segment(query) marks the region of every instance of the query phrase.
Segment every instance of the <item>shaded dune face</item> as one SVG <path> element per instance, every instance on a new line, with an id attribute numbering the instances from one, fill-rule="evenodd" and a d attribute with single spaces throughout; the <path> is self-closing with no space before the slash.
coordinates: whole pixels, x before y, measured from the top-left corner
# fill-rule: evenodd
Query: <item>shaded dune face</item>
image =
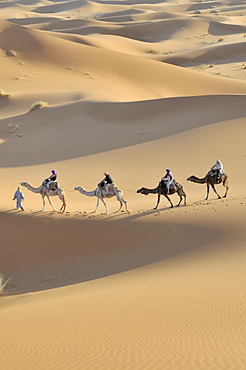
<path id="1" fill-rule="evenodd" d="M 48 107 L 40 111 L 16 116 L 11 119 L 12 126 L 20 126 L 22 136 L 19 141 L 13 143 L 6 128 L 9 123 L 9 118 L 2 119 L 1 138 L 6 140 L 2 146 L 0 165 L 5 168 L 10 162 L 13 166 L 42 164 L 51 161 L 60 161 L 131 146 L 162 138 L 164 139 L 170 136 L 225 120 L 243 118 L 246 114 L 246 95 L 211 95 L 209 96 L 180 97 L 139 102 L 112 103 L 106 102 L 88 102 L 80 101 L 69 104 L 64 104 L 54 107 Z M 22 147 L 35 147 L 35 152 L 39 155 L 27 156 Z M 43 150 L 44 146 L 52 147 L 53 154 Z M 39 131 L 41 126 L 44 131 Z M 110 135 L 104 134 L 110 131 Z M 16 150 L 12 151 L 13 145 Z"/>
<path id="2" fill-rule="evenodd" d="M 1 223 L 4 227 L 1 238 L 3 245 L 8 244 L 8 249 L 1 259 L 3 265 L 8 276 L 14 276 L 13 282 L 18 292 L 26 292 L 32 290 L 46 289 L 100 278 L 134 269 L 172 257 L 190 250 L 202 248 L 221 235 L 217 230 L 208 230 L 207 226 L 186 224 L 174 224 L 167 221 L 164 225 L 157 223 L 136 222 L 140 216 L 129 216 L 127 222 L 115 222 L 112 233 L 112 225 L 101 221 L 82 221 L 52 220 L 48 222 L 43 218 L 33 219 L 29 217 L 18 217 L 10 215 L 1 217 Z M 22 236 L 22 240 L 16 243 L 15 235 L 10 235 L 9 230 L 12 223 L 16 223 L 15 232 L 20 235 L 21 230 L 30 230 Z M 189 235 L 188 239 L 182 235 Z M 44 285 L 40 289 L 40 284 Z"/>

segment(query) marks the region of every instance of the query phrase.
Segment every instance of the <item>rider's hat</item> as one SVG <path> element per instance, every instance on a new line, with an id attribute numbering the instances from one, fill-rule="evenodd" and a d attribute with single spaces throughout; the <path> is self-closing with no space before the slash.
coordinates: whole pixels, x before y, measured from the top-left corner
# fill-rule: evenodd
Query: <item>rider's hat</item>
<path id="1" fill-rule="evenodd" d="M 104 175 L 108 175 L 109 173 L 108 172 L 104 172 Z"/>
<path id="2" fill-rule="evenodd" d="M 170 169 L 166 169 L 166 172 L 170 172 Z"/>
<path id="3" fill-rule="evenodd" d="M 56 174 L 56 171 L 54 170 L 50 171 L 53 173 L 51 174 Z"/>

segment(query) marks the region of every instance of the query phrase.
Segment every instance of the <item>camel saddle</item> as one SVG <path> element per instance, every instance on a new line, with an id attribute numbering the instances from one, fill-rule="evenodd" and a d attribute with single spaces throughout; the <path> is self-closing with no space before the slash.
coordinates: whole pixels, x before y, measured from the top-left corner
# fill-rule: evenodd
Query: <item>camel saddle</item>
<path id="1" fill-rule="evenodd" d="M 108 186 L 108 190 L 109 192 L 114 191 L 114 190 L 116 186 L 116 185 L 117 184 L 113 183 Z"/>
<path id="2" fill-rule="evenodd" d="M 50 183 L 49 186 L 49 190 L 50 190 L 54 191 L 58 189 L 58 182 L 54 181 Z"/>
<path id="3" fill-rule="evenodd" d="M 160 186 L 163 188 L 166 193 L 167 193 L 166 181 L 165 180 L 161 180 L 160 182 Z M 174 179 L 173 182 L 170 184 L 169 189 L 169 193 L 172 189 L 174 192 L 175 188 L 176 182 Z"/>
<path id="4" fill-rule="evenodd" d="M 216 171 L 218 170 L 211 170 L 207 173 L 209 174 L 213 177 L 215 178 L 216 182 L 219 182 L 221 177 L 225 174 L 224 173 L 218 172 Z"/>
<path id="5" fill-rule="evenodd" d="M 114 183 L 110 184 L 109 183 L 108 190 L 109 192 L 114 191 L 115 187 L 116 189 L 116 184 Z M 105 190 L 106 183 L 103 181 L 102 182 L 98 184 L 99 188 L 102 190 L 104 189 Z"/>

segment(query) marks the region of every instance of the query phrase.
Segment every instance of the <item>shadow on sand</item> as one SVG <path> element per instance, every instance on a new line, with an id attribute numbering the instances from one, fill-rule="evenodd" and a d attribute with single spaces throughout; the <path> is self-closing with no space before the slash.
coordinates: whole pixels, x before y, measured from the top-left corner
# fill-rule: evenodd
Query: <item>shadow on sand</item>
<path id="1" fill-rule="evenodd" d="M 40 217 L 33 217 L 32 215 L 0 214 L 0 222 L 2 227 L 1 242 L 4 251 L 1 255 L 1 269 L 5 276 L 13 278 L 10 295 L 43 290 L 84 282 L 120 273 L 170 258 L 195 248 L 197 249 L 209 244 L 213 240 L 220 237 L 220 232 L 210 227 L 203 226 L 198 222 L 194 224 L 168 221 L 168 217 L 164 222 L 153 222 L 144 220 L 144 216 L 167 210 L 167 208 L 162 208 L 158 211 L 152 210 L 118 218 L 112 222 L 108 222 L 108 218 L 74 218 L 55 218 L 44 215 Z"/>

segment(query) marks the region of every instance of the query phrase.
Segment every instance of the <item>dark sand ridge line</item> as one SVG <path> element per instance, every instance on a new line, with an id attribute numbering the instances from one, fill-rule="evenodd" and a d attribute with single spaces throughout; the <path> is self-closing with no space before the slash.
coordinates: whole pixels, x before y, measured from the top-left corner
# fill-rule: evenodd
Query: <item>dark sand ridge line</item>
<path id="1" fill-rule="evenodd" d="M 138 8 L 126 9 L 121 10 L 122 5 L 118 11 L 113 11 L 111 10 L 107 11 L 107 7 L 103 4 L 103 11 L 98 12 L 101 9 L 97 9 L 96 14 L 94 9 L 90 12 L 84 12 L 82 19 L 81 18 L 65 19 L 59 16 L 53 17 L 47 15 L 47 17 L 42 16 L 17 18 L 9 18 L 8 21 L 17 24 L 21 25 L 32 26 L 36 24 L 45 25 L 37 28 L 44 30 L 53 30 L 74 29 L 90 25 L 100 25 L 105 26 L 106 21 L 109 23 L 130 21 L 134 15 L 134 21 L 137 21 L 141 26 L 141 22 L 160 20 L 166 20 L 176 18 L 181 19 L 180 15 L 173 13 L 168 13 L 163 11 L 157 10 L 151 11 L 136 9 Z M 188 18 L 184 16 L 183 22 L 185 20 L 193 23 L 198 21 L 198 19 Z M 128 24 L 121 24 L 125 27 L 128 27 Z M 203 22 L 208 22 L 205 18 Z M 168 29 L 168 26 L 166 25 L 165 29 Z"/>
<path id="2" fill-rule="evenodd" d="M 141 20 L 142 15 L 134 15 L 134 22 L 125 23 L 125 19 L 121 25 L 119 17 L 114 21 L 114 18 L 109 19 L 110 15 L 106 13 L 98 15 L 96 19 L 86 19 L 80 20 L 76 19 L 58 20 L 51 21 L 48 25 L 46 19 L 41 18 L 40 23 L 45 22 L 46 24 L 39 29 L 46 30 L 54 30 L 61 32 L 84 35 L 89 35 L 92 33 L 115 35 L 135 39 L 140 41 L 157 42 L 172 39 L 175 35 L 180 33 L 189 32 L 189 37 L 196 36 L 201 33 L 213 36 L 220 36 L 244 33 L 246 32 L 246 27 L 241 25 L 231 24 L 227 24 L 219 21 L 209 20 L 205 18 L 201 19 L 187 17 L 171 19 L 166 19 L 159 21 L 155 21 L 154 14 L 148 14 L 151 19 Z M 14 20 L 14 23 L 22 24 L 20 20 Z M 23 22 L 27 23 L 25 18 Z M 149 16 L 145 13 L 145 17 Z M 157 19 L 162 18 L 158 16 Z M 131 13 L 128 17 L 132 16 Z M 114 28 L 118 25 L 117 29 Z"/>
<path id="3" fill-rule="evenodd" d="M 11 8 L 19 6 L 20 5 L 13 2 L 4 1 L 0 3 L 0 9 L 10 8 L 11 10 Z"/>
<path id="4" fill-rule="evenodd" d="M 44 5 L 36 7 L 32 10 L 33 13 L 48 14 L 60 13 L 64 12 L 71 11 L 79 9 L 84 10 L 82 9 L 88 5 L 88 3 L 94 5 L 92 1 L 92 3 L 84 1 L 82 2 L 79 0 L 74 0 L 76 1 L 71 1 L 63 2 L 58 4 L 52 5 L 54 4 L 48 5 Z"/>
<path id="5" fill-rule="evenodd" d="M 138 22 L 142 22 L 160 20 L 165 20 L 178 18 L 179 19 L 181 18 L 179 14 L 175 13 L 171 13 L 157 9 L 155 10 L 149 10 L 141 9 L 137 8 L 131 8 L 130 10 L 119 12 L 106 13 L 106 12 L 98 15 L 97 20 L 107 20 L 107 18 L 112 18 L 112 23 L 115 18 L 115 21 L 119 21 L 119 18 L 124 15 L 133 17 L 132 21 Z M 186 19 L 186 15 L 184 15 L 184 19 Z"/>
<path id="6" fill-rule="evenodd" d="M 128 8 L 128 5 L 132 5 L 125 2 L 106 2 L 90 1 L 86 1 L 80 2 L 82 1 L 70 1 L 64 2 L 57 4 L 44 5 L 38 6 L 33 8 L 32 12 L 42 14 L 57 14 L 65 12 L 68 13 L 73 13 L 74 11 L 78 11 L 83 12 L 85 16 L 90 16 L 95 17 L 99 15 L 99 13 L 122 11 L 126 13 L 132 10 Z"/>
<path id="7" fill-rule="evenodd" d="M 246 7 L 244 3 L 241 5 L 236 5 L 232 6 L 231 4 L 228 4 L 228 6 L 224 6 L 222 3 L 220 7 L 215 7 L 215 9 L 206 9 L 203 11 L 201 12 L 204 14 L 215 15 L 219 14 L 228 18 L 241 17 L 245 15 L 246 13 Z"/>
<path id="8" fill-rule="evenodd" d="M 246 32 L 246 25 L 230 24 L 222 22 L 211 21 L 209 25 L 208 32 L 210 34 L 216 36 L 228 35 L 244 33 Z"/>
<path id="9" fill-rule="evenodd" d="M 119 273 L 140 267 L 175 256 L 193 249 L 198 249 L 208 245 L 213 240 L 223 237 L 223 231 L 214 227 L 201 225 L 197 222 L 190 224 L 166 221 L 165 223 L 137 222 L 128 221 L 127 218 L 111 223 L 95 220 L 69 220 L 48 218 L 44 215 L 38 217 L 21 215 L 21 216 L 0 213 L 0 221 L 2 226 L 1 239 L 1 246 L 9 245 L 1 258 L 1 271 L 8 277 L 13 277 L 11 288 L 13 294 L 23 293 L 31 291 L 55 288 L 61 286 L 73 284 L 95 279 Z M 10 232 L 15 224 L 15 232 Z M 17 242 L 16 235 L 20 236 Z M 110 233 L 113 226 L 114 232 Z M 184 238 L 179 237 L 182 233 Z M 158 240 L 155 235 L 159 235 Z"/>
<path id="10" fill-rule="evenodd" d="M 10 2 L 6 2 L 9 4 L 13 4 L 17 5 L 15 4 L 20 5 L 18 4 L 22 5 L 27 6 L 32 6 L 34 2 L 32 1 L 34 0 L 19 0 L 15 1 L 15 0 Z M 55 0 L 51 0 L 53 1 Z M 4 3 L 6 3 L 5 1 Z"/>
<path id="11" fill-rule="evenodd" d="M 90 11 L 105 12 L 105 9 L 109 8 L 117 10 L 118 9 L 124 11 L 127 6 L 134 7 L 134 9 L 141 9 L 151 11 L 160 11 L 161 6 L 161 11 L 165 10 L 165 12 L 175 12 L 173 13 L 182 12 L 185 14 L 193 15 L 197 16 L 198 15 L 197 11 L 201 11 L 202 14 L 216 15 L 216 16 L 227 12 L 231 15 L 240 12 L 244 11 L 245 7 L 244 5 L 236 5 L 227 7 L 217 2 L 211 2 L 210 8 L 207 10 L 207 3 L 203 4 L 194 4 L 190 5 L 189 3 L 180 4 L 164 3 L 157 1 L 149 1 L 144 4 L 139 4 L 139 2 L 133 1 L 127 1 L 122 4 L 118 2 L 112 1 L 107 1 L 103 2 L 97 1 L 87 1 L 82 4 L 78 1 L 71 2 L 65 2 L 61 4 L 49 5 L 43 5 L 36 7 L 33 11 L 37 13 L 58 13 L 71 11 L 78 10 L 82 9 L 86 11 Z M 72 6 L 70 5 L 72 2 Z"/>
<path id="12" fill-rule="evenodd" d="M 159 1 L 148 1 L 148 3 L 140 4 L 136 1 L 129 1 L 122 4 L 118 2 L 112 1 L 107 1 L 103 2 L 97 1 L 86 1 L 82 4 L 78 1 L 71 2 L 64 2 L 59 4 L 45 5 L 36 6 L 35 9 L 36 12 L 54 13 L 55 12 L 69 11 L 71 8 L 70 4 L 72 3 L 72 11 L 75 9 L 79 9 L 82 7 L 96 7 L 104 9 L 108 7 L 123 8 L 131 6 L 135 6 L 136 8 L 140 8 L 159 11 L 160 7 L 165 8 L 166 11 L 173 12 L 182 12 L 193 13 L 197 11 L 202 11 L 203 15 L 206 12 L 213 14 L 215 14 L 215 8 L 218 12 L 216 16 L 224 12 L 228 12 L 233 13 L 241 11 L 242 12 L 246 7 L 242 4 L 228 4 L 228 8 L 219 2 L 210 2 L 210 6 L 207 10 L 207 3 L 180 4 L 170 3 L 163 3 Z M 21 1 L 17 3 L 18 4 L 29 6 L 33 6 L 33 2 L 31 1 L 21 4 Z M 12 3 L 4 2 L 4 7 L 12 5 L 16 7 L 16 3 Z M 39 5 L 38 1 L 35 5 Z M 54 0 L 53 3 L 57 3 Z"/>
<path id="13" fill-rule="evenodd" d="M 37 16 L 39 17 L 33 17 L 15 18 L 11 18 L 7 19 L 7 21 L 12 23 L 24 26 L 32 26 L 38 24 L 52 24 L 53 22 L 55 23 L 61 21 L 61 22 L 63 21 L 61 18 L 57 17 L 43 17 Z M 77 22 L 79 22 L 78 20 Z"/>
<path id="14" fill-rule="evenodd" d="M 29 17 L 17 18 L 10 18 L 6 20 L 10 22 L 16 24 L 27 26 L 38 29 L 47 30 L 53 30 L 53 29 L 57 30 L 70 29 L 77 28 L 100 23 L 98 19 L 100 16 L 100 14 L 93 14 L 94 12 L 90 14 L 85 13 L 82 18 L 65 18 L 57 16 L 56 17 L 46 16 L 48 17 L 42 16 Z M 135 9 L 129 9 L 125 10 L 120 10 L 117 12 L 110 12 L 105 14 L 114 16 L 125 17 L 123 16 L 130 17 L 139 13 L 143 13 L 139 10 Z M 35 25 L 40 25 L 40 27 L 35 27 Z"/>
<path id="15" fill-rule="evenodd" d="M 147 142 L 202 126 L 246 116 L 246 95 L 232 95 L 216 96 L 208 96 L 186 97 L 127 103 L 110 103 L 80 102 L 54 107 L 50 107 L 12 118 L 11 123 L 19 126 L 18 134 L 22 137 L 9 136 L 5 133 L 10 119 L 1 120 L 0 136 L 5 142 L 1 144 L 1 154 L 0 163 L 1 167 L 16 166 L 22 166 L 53 162 L 74 158 Z M 26 147 L 30 152 L 34 151 L 42 154 L 38 157 L 26 156 Z M 43 147 L 49 147 L 50 151 L 43 151 Z M 61 132 L 57 141 L 53 140 Z M 105 132 L 110 132 L 110 135 L 105 135 Z"/>
<path id="16" fill-rule="evenodd" d="M 140 41 L 153 42 L 158 42 L 174 38 L 175 35 L 179 33 L 182 27 L 189 27 L 189 20 L 183 19 L 170 19 L 172 20 L 153 21 L 151 22 L 147 21 L 135 23 L 134 21 L 127 23 L 129 24 L 112 22 L 109 24 L 105 21 L 94 21 L 95 25 L 69 29 L 64 29 L 60 32 L 66 33 L 70 33 L 82 35 L 99 34 L 115 35 L 128 38 L 133 39 Z M 206 24 L 204 28 L 204 33 L 206 32 L 207 26 Z"/>
<path id="17" fill-rule="evenodd" d="M 190 18 L 185 17 L 162 20 L 149 20 L 143 21 L 134 19 L 134 21 L 126 23 L 119 21 L 115 23 L 114 18 L 107 18 L 107 15 L 100 15 L 97 20 L 93 20 L 94 25 L 61 29 L 61 32 L 65 32 L 83 35 L 88 35 L 97 33 L 100 34 L 111 34 L 138 40 L 140 41 L 155 42 L 172 39 L 185 32 L 188 32 L 189 37 L 198 36 L 201 34 L 208 34 L 212 36 L 222 36 L 236 34 L 244 34 L 246 31 L 246 27 L 241 25 L 228 24 L 217 21 L 204 19 Z M 45 28 L 50 29 L 56 26 L 56 22 L 51 24 L 52 25 Z"/>
<path id="18" fill-rule="evenodd" d="M 214 0 L 216 1 L 212 1 L 206 2 L 208 1 L 194 3 L 190 4 L 188 10 L 190 11 L 203 10 L 210 13 L 216 14 L 215 10 L 219 11 L 219 13 L 225 11 L 227 12 L 228 10 L 230 11 L 241 10 L 245 9 L 245 7 L 244 2 L 239 1 L 241 2 L 228 1 L 226 5 L 225 2 L 218 1 Z"/>
<path id="19" fill-rule="evenodd" d="M 203 63 L 215 63 L 216 61 L 220 64 L 226 64 L 230 61 L 241 61 L 242 63 L 245 61 L 246 51 L 246 42 L 243 38 L 234 43 L 224 44 L 217 44 L 207 45 L 194 49 L 188 50 L 170 55 L 156 55 L 152 57 L 153 59 L 172 64 L 181 66 L 185 65 Z"/>

